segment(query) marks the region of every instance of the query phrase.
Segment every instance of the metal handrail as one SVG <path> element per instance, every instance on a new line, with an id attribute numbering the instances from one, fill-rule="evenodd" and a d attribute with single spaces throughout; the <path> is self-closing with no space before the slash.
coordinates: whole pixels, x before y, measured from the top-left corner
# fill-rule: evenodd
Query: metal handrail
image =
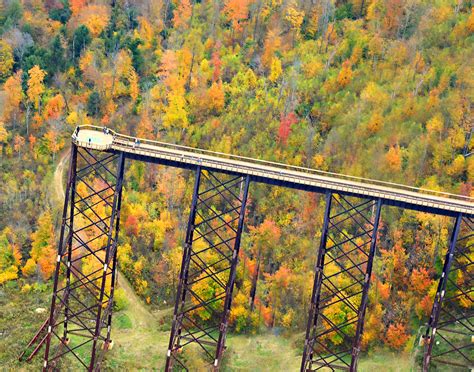
<path id="1" fill-rule="evenodd" d="M 470 203 L 474 203 L 474 198 L 466 196 L 440 191 L 433 190 L 384 181 L 376 180 L 332 172 L 330 172 L 276 162 L 235 155 L 200 149 L 182 145 L 172 144 L 155 140 L 144 139 L 118 133 L 107 127 L 108 132 L 113 135 L 116 139 L 121 139 L 129 141 L 133 143 L 137 140 L 145 144 L 156 145 L 170 149 L 183 150 L 204 155 L 215 156 L 231 160 L 237 160 L 264 165 L 283 168 L 292 171 L 297 171 L 322 176 L 334 177 L 342 180 L 353 181 L 376 186 L 381 186 L 402 189 L 408 191 L 415 192 L 465 201 Z M 89 125 L 78 126 L 76 130 L 86 129 L 103 131 L 104 127 Z"/>

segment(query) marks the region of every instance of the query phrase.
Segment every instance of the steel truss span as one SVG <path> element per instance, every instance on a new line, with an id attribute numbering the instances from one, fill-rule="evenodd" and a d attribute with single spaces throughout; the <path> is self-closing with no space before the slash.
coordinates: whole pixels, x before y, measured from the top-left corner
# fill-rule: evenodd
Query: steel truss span
<path id="1" fill-rule="evenodd" d="M 427 371 L 430 365 L 442 363 L 472 368 L 473 300 L 474 206 L 472 198 L 436 193 L 384 184 L 255 160 L 213 153 L 124 136 L 103 128 L 88 127 L 77 129 L 74 133 L 54 278 L 53 293 L 49 315 L 19 358 L 29 360 L 44 349 L 44 371 L 59 369 L 72 361 L 90 371 L 99 370 L 106 351 L 112 346 L 111 331 L 114 290 L 116 284 L 117 248 L 125 162 L 135 160 L 194 170 L 194 186 L 187 227 L 168 349 L 166 353 L 166 371 L 187 369 L 186 350 L 195 348 L 207 360 L 208 368 L 218 372 L 223 358 L 249 189 L 254 181 L 326 194 L 326 202 L 323 225 L 315 267 L 314 282 L 300 371 L 331 370 L 356 371 L 362 337 L 373 263 L 376 258 L 377 234 L 383 206 L 390 205 L 453 217 L 453 228 L 424 340 L 423 370 Z M 443 341 L 443 348 L 438 347 L 438 339 Z"/>

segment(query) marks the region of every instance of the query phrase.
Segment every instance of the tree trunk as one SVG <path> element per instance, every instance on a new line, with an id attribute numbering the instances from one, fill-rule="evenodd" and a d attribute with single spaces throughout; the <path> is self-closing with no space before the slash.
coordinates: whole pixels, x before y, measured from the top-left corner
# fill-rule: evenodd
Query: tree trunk
<path id="1" fill-rule="evenodd" d="M 260 250 L 257 259 L 257 265 L 255 273 L 252 279 L 252 284 L 250 294 L 250 311 L 253 312 L 256 294 L 258 278 L 259 277 L 260 265 Z"/>

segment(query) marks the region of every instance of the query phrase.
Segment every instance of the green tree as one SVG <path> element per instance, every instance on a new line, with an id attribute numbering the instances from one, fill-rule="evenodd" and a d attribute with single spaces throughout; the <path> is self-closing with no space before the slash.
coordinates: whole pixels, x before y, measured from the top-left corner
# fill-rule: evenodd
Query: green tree
<path id="1" fill-rule="evenodd" d="M 89 96 L 87 102 L 87 111 L 90 116 L 97 117 L 101 112 L 101 98 L 98 92 L 97 91 L 93 91 Z"/>
<path id="2" fill-rule="evenodd" d="M 73 57 L 75 60 L 79 58 L 83 50 L 91 43 L 92 39 L 89 29 L 85 26 L 81 24 L 74 32 L 72 39 L 71 38 L 70 43 L 73 53 Z"/>

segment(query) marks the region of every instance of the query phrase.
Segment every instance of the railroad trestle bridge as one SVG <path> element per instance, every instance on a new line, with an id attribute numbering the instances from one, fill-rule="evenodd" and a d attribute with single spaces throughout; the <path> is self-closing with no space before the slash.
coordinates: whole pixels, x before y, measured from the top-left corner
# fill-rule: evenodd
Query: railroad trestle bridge
<path id="1" fill-rule="evenodd" d="M 301 372 L 322 369 L 356 371 L 359 355 L 381 211 L 385 205 L 452 217 L 453 223 L 450 239 L 424 339 L 423 369 L 427 371 L 432 360 L 473 368 L 473 306 L 474 268 L 473 264 L 474 228 L 474 202 L 472 198 L 286 165 L 207 151 L 126 136 L 105 128 L 81 126 L 73 134 L 69 171 L 58 248 L 50 313 L 22 356 L 31 359 L 44 346 L 44 371 L 60 368 L 62 358 L 68 354 L 75 357 L 89 371 L 99 370 L 106 350 L 110 348 L 113 302 L 117 273 L 117 249 L 125 162 L 135 160 L 191 170 L 195 172 L 194 186 L 188 221 L 168 350 L 163 351 L 166 355 L 166 371 L 187 369 L 180 352 L 192 343 L 198 345 L 209 360 L 209 369 L 219 370 L 224 352 L 247 200 L 251 184 L 257 182 L 324 194 L 326 199 L 323 224 L 315 269 L 314 281 L 301 365 Z M 193 286 L 203 280 L 212 280 L 217 289 L 213 297 L 207 298 L 194 290 Z M 327 316 L 327 310 L 341 302 L 350 310 L 347 318 L 339 322 Z M 195 311 L 203 308 L 213 316 L 206 322 L 194 316 Z M 324 341 L 330 334 L 338 334 L 343 341 L 337 347 Z M 448 349 L 437 350 L 435 340 L 443 339 Z M 350 283 L 342 288 L 336 284 L 342 276 Z M 81 264 L 85 260 L 93 261 L 86 271 Z M 329 273 L 325 269 L 331 264 L 338 269 Z"/>

